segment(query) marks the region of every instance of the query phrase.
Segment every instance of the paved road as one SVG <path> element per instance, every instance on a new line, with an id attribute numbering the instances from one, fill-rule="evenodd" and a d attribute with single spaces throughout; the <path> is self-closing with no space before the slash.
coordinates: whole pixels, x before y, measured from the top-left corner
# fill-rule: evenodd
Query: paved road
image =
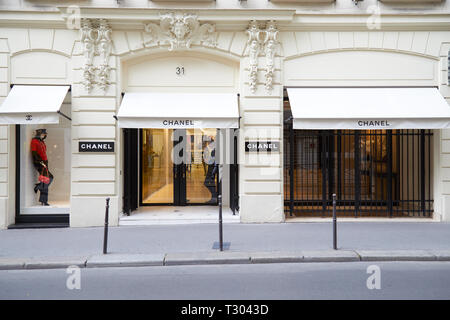
<path id="1" fill-rule="evenodd" d="M 227 299 L 384 299 L 450 299 L 450 262 L 403 262 L 377 263 L 381 271 L 381 289 L 368 290 L 366 282 L 369 276 L 366 269 L 374 263 L 352 262 L 354 263 L 324 263 L 239 265 L 189 266 L 124 268 L 80 269 L 81 278 L 80 283 L 81 289 L 67 290 L 66 283 L 69 276 L 64 269 L 48 270 L 0 271 L 0 299 Z"/>

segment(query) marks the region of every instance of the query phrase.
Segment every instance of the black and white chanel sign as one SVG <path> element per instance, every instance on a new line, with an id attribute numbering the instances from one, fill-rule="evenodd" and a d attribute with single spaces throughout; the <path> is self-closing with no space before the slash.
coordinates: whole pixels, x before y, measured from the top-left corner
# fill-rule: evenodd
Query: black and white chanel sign
<path id="1" fill-rule="evenodd" d="M 163 127 L 164 126 L 176 127 L 179 126 L 194 126 L 194 120 L 190 119 L 172 119 L 170 120 L 162 120 Z"/>
<path id="2" fill-rule="evenodd" d="M 245 151 L 248 152 L 279 152 L 280 150 L 280 144 L 279 142 L 275 142 L 265 141 L 267 142 L 259 141 L 254 142 L 252 141 L 246 141 L 245 144 Z"/>
<path id="3" fill-rule="evenodd" d="M 100 142 L 84 141 L 80 141 L 79 144 L 79 152 L 114 152 L 114 142 Z"/>
<path id="4" fill-rule="evenodd" d="M 358 120 L 357 123 L 359 127 L 388 127 L 392 125 L 386 120 Z"/>

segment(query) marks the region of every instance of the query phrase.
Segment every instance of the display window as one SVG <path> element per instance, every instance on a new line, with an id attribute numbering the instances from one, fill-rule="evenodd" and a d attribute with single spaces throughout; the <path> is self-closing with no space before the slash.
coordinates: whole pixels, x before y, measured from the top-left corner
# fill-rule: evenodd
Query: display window
<path id="1" fill-rule="evenodd" d="M 68 214 L 70 210 L 71 160 L 71 121 L 61 116 L 58 124 L 40 124 L 20 125 L 18 132 L 19 134 L 20 148 L 18 155 L 17 163 L 20 167 L 19 172 L 20 176 L 19 180 L 20 196 L 20 214 Z M 64 103 L 61 108 L 61 112 L 66 115 L 70 115 L 70 103 Z M 67 96 L 65 102 L 70 101 Z"/>

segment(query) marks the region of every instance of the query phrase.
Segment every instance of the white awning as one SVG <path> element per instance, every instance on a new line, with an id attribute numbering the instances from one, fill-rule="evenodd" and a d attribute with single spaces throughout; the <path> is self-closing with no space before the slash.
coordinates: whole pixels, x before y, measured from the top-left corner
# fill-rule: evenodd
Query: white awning
<path id="1" fill-rule="evenodd" d="M 287 88 L 294 124 L 294 129 L 433 129 L 450 128 L 450 106 L 436 88 Z"/>
<path id="2" fill-rule="evenodd" d="M 45 86 L 23 85 L 14 85 L 10 92 L 0 107 L 0 124 L 46 124 L 59 123 L 59 117 L 58 113 L 70 87 L 71 86 Z"/>
<path id="3" fill-rule="evenodd" d="M 239 120 L 238 99 L 237 94 L 205 93 L 125 93 L 117 116 L 119 127 L 124 128 L 167 128 L 171 129 L 194 128 L 239 128 Z"/>

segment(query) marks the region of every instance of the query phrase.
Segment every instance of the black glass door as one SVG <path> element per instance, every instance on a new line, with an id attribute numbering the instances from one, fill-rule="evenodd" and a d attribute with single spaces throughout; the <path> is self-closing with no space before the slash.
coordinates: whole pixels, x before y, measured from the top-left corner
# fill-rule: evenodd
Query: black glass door
<path id="1" fill-rule="evenodd" d="M 186 166 L 187 154 L 186 149 L 187 145 L 186 140 L 186 134 L 185 130 L 173 130 L 173 173 L 173 194 L 174 196 L 173 200 L 173 204 L 178 206 L 182 206 L 186 205 Z"/>
<path id="2" fill-rule="evenodd" d="M 214 157 L 216 129 L 141 129 L 141 205 L 178 205 L 176 206 L 206 204 L 213 205 L 217 204 L 217 170 L 215 170 L 215 161 Z"/>

